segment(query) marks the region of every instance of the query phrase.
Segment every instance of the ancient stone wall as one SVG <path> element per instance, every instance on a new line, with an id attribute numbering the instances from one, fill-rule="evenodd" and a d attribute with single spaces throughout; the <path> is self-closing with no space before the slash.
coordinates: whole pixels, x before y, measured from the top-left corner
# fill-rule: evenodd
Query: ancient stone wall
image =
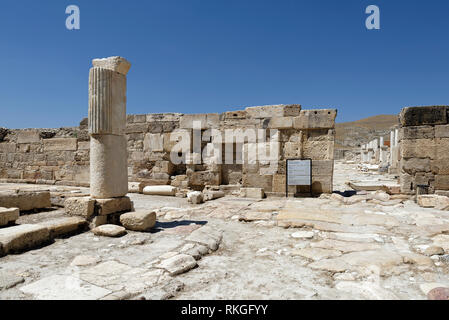
<path id="1" fill-rule="evenodd" d="M 128 181 L 137 181 L 152 185 L 171 185 L 182 188 L 201 189 L 206 185 L 238 185 L 263 188 L 266 193 L 276 193 L 283 194 L 285 190 L 285 160 L 291 158 L 311 158 L 313 162 L 312 172 L 313 191 L 317 193 L 332 192 L 336 109 L 318 110 L 301 110 L 301 105 L 278 105 L 274 106 L 250 107 L 243 110 L 227 112 L 220 114 L 181 114 L 175 113 L 161 114 L 127 115 L 126 133 L 128 152 Z M 0 182 L 19 182 L 74 185 L 89 185 L 89 139 L 87 119 L 83 119 L 79 127 L 72 128 L 48 129 L 7 130 L 0 142 Z M 186 143 L 194 151 L 187 155 L 179 155 L 182 159 L 181 163 L 173 163 L 171 156 L 175 146 L 180 144 L 186 134 L 190 135 Z M 254 141 L 248 138 L 251 133 L 249 129 L 266 135 L 266 139 Z M 220 149 L 222 161 L 217 164 L 214 150 Z M 267 155 L 263 158 L 247 159 L 254 153 Z M 289 193 L 306 191 L 301 188 L 290 187 Z M 200 134 L 199 147 L 200 152 L 195 152 L 195 142 Z M 223 135 L 222 141 L 214 140 L 214 135 Z M 213 150 L 207 156 L 203 150 Z M 226 162 L 226 158 L 235 160 L 231 163 Z"/>
<path id="2" fill-rule="evenodd" d="M 418 186 L 427 186 L 428 192 L 432 193 L 449 190 L 449 107 L 445 106 L 432 106 L 430 107 L 414 107 L 404 108 L 400 114 L 400 123 L 401 127 L 399 131 L 400 159 L 400 175 L 401 191 L 404 193 L 415 193 Z"/>

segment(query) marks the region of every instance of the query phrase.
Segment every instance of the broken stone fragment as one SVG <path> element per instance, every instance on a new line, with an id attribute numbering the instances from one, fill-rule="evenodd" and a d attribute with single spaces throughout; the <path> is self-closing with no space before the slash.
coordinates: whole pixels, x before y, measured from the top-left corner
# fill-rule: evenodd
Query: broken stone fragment
<path id="1" fill-rule="evenodd" d="M 106 224 L 100 226 L 93 229 L 92 230 L 93 233 L 98 236 L 115 237 L 120 237 L 126 234 L 126 229 L 123 227 L 115 225 L 110 224 Z"/>
<path id="2" fill-rule="evenodd" d="M 6 225 L 13 223 L 19 218 L 20 212 L 18 208 L 4 208 L 0 207 L 0 227 L 4 226 L 8 226 Z"/>
<path id="3" fill-rule="evenodd" d="M 164 186 L 160 185 L 162 186 L 148 186 L 143 189 L 143 194 L 147 195 L 151 195 L 170 196 L 175 196 L 177 189 L 176 187 L 170 186 Z"/>
<path id="4" fill-rule="evenodd" d="M 445 253 L 444 249 L 438 246 L 431 246 L 424 250 L 425 255 L 430 256 L 439 255 L 443 255 Z"/>
<path id="5" fill-rule="evenodd" d="M 45 227 L 49 230 L 51 238 L 60 237 L 71 235 L 82 231 L 87 225 L 87 221 L 80 217 L 62 217 L 45 221 L 38 224 Z"/>
<path id="6" fill-rule="evenodd" d="M 113 213 L 126 212 L 131 210 L 132 208 L 132 203 L 129 197 L 117 197 L 119 198 L 97 199 L 95 201 L 95 209 L 99 216 L 100 215 L 108 215 Z"/>
<path id="7" fill-rule="evenodd" d="M 11 208 L 19 208 L 20 211 L 30 211 L 30 210 L 47 208 L 51 207 L 50 192 L 46 191 L 5 191 L 0 193 L 0 207 Z"/>
<path id="8" fill-rule="evenodd" d="M 449 300 L 449 288 L 438 287 L 431 290 L 427 295 L 428 300 Z"/>
<path id="9" fill-rule="evenodd" d="M 21 252 L 26 250 L 31 249 L 50 241 L 50 232 L 45 226 L 26 224 L 16 226 L 0 229 L 0 256 L 5 255 L 10 253 Z"/>
<path id="10" fill-rule="evenodd" d="M 246 198 L 259 199 L 263 199 L 265 195 L 264 193 L 264 189 L 262 188 L 241 188 L 240 191 L 240 197 Z"/>
<path id="11" fill-rule="evenodd" d="M 95 204 L 95 200 L 94 200 L 89 197 L 73 197 L 65 199 L 64 204 L 65 211 L 68 215 L 75 216 L 80 216 L 89 219 L 94 213 Z"/>
<path id="12" fill-rule="evenodd" d="M 156 222 L 156 213 L 153 211 L 138 211 L 136 212 L 130 212 L 120 215 L 120 222 L 126 229 L 134 231 L 146 231 L 150 229 L 155 226 Z"/>
<path id="13" fill-rule="evenodd" d="M 204 192 L 204 200 L 207 201 L 208 201 L 220 198 L 225 196 L 225 193 L 223 191 L 219 191 L 209 190 Z"/>
<path id="14" fill-rule="evenodd" d="M 131 66 L 130 62 L 125 59 L 125 58 L 118 56 L 113 56 L 115 57 L 111 57 L 99 59 L 94 59 L 92 62 L 93 67 L 102 68 L 115 71 L 124 75 L 127 75 L 128 71 L 130 70 Z"/>
<path id="15" fill-rule="evenodd" d="M 188 202 L 194 204 L 200 204 L 204 202 L 204 197 L 202 192 L 198 191 L 192 191 L 194 192 L 189 192 L 187 195 Z"/>
<path id="16" fill-rule="evenodd" d="M 449 197 L 438 195 L 418 195 L 417 198 L 417 202 L 419 206 L 426 208 L 444 208 L 448 206 L 449 206 Z"/>
<path id="17" fill-rule="evenodd" d="M 171 276 L 178 275 L 184 273 L 197 266 L 197 262 L 192 256 L 185 254 L 180 254 L 164 260 L 158 265 L 155 267 L 163 269 L 170 273 Z"/>
<path id="18" fill-rule="evenodd" d="M 146 185 L 142 182 L 128 182 L 128 192 L 131 193 L 143 193 L 143 189 L 145 186 Z"/>

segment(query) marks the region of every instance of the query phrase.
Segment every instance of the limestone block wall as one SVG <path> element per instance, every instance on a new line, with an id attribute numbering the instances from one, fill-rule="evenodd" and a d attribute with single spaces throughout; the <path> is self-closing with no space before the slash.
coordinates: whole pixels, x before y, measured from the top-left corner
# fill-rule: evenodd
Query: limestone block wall
<path id="1" fill-rule="evenodd" d="M 449 107 L 445 106 L 431 106 L 427 107 L 414 107 L 404 108 L 400 114 L 400 126 L 398 139 L 400 146 L 400 175 L 401 191 L 405 193 L 415 193 L 418 185 L 425 185 L 429 187 L 429 193 L 433 193 L 440 190 L 449 190 Z"/>
<path id="2" fill-rule="evenodd" d="M 301 105 L 276 105 L 274 106 L 250 107 L 243 110 L 226 112 L 221 114 L 181 114 L 177 113 L 128 115 L 125 129 L 128 152 L 128 180 L 144 182 L 149 185 L 172 185 L 183 188 L 202 189 L 206 185 L 241 185 L 247 187 L 261 187 L 268 193 L 285 193 L 285 160 L 289 158 L 311 158 L 313 162 L 312 172 L 313 188 L 314 193 L 332 192 L 336 109 L 318 110 L 301 110 Z M 89 146 L 90 142 L 87 119 L 83 119 L 79 127 L 55 129 L 30 129 L 24 130 L 2 129 L 0 137 L 0 182 L 21 182 L 89 186 Z M 200 131 L 201 137 L 198 153 L 193 152 L 189 155 L 179 155 L 185 159 L 177 165 L 171 161 L 170 153 L 181 140 L 193 151 Z M 249 133 L 248 129 L 266 134 L 266 142 L 251 143 L 245 135 Z M 267 157 L 250 162 L 244 150 L 265 151 Z M 205 149 L 221 149 L 222 163 L 213 162 L 215 156 L 213 151 L 211 157 L 200 154 Z M 271 152 L 269 141 L 272 133 L 277 131 L 276 153 Z M 236 136 L 232 139 L 215 142 L 213 134 L 228 137 L 227 130 Z M 302 192 L 301 188 L 290 187 L 290 192 Z M 226 157 L 236 160 L 232 163 L 225 163 Z M 101 128 L 107 129 L 107 123 L 101 123 Z M 191 138 L 184 140 L 187 133 Z M 200 130 L 194 127 L 199 124 Z"/>

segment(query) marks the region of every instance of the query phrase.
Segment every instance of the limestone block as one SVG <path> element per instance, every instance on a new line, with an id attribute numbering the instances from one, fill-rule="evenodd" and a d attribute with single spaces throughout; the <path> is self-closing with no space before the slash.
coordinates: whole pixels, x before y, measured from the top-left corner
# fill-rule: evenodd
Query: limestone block
<path id="1" fill-rule="evenodd" d="M 447 124 L 447 106 L 428 106 L 426 107 L 411 107 L 403 108 L 400 113 L 399 118 L 402 127 L 413 126 L 430 125 L 434 125 Z"/>
<path id="2" fill-rule="evenodd" d="M 425 158 L 436 159 L 436 148 L 434 139 L 405 139 L 401 141 L 401 158 Z"/>
<path id="3" fill-rule="evenodd" d="M 181 117 L 179 127 L 183 129 L 193 129 L 194 127 L 194 123 L 196 122 L 200 124 L 201 125 L 200 129 L 205 129 L 218 128 L 220 123 L 219 114 L 186 114 Z"/>
<path id="4" fill-rule="evenodd" d="M 21 252 L 28 249 L 34 248 L 50 240 L 50 235 L 49 230 L 45 227 L 38 225 L 23 224 L 21 225 L 5 228 L 0 229 L 0 256 L 5 255 L 11 253 Z"/>
<path id="5" fill-rule="evenodd" d="M 329 160 L 333 159 L 334 155 L 334 141 L 305 141 L 303 144 L 303 150 L 302 157 L 307 158 L 314 160 Z"/>
<path id="6" fill-rule="evenodd" d="M 405 158 L 401 159 L 401 167 L 404 172 L 414 175 L 417 172 L 430 172 L 431 170 L 431 160 L 428 158 L 410 158 L 408 159 Z"/>
<path id="7" fill-rule="evenodd" d="M 265 195 L 264 192 L 265 191 L 261 188 L 241 188 L 240 191 L 240 197 L 247 198 L 259 199 L 263 199 Z"/>
<path id="8" fill-rule="evenodd" d="M 315 176 L 333 176 L 334 166 L 334 161 L 332 160 L 313 160 L 312 163 L 312 175 Z"/>
<path id="9" fill-rule="evenodd" d="M 16 147 L 17 147 L 16 143 L 12 143 L 0 142 L 0 153 L 12 153 L 16 152 Z"/>
<path id="10" fill-rule="evenodd" d="M 399 141 L 403 140 L 404 139 L 431 139 L 435 138 L 435 128 L 432 126 L 426 126 L 423 125 L 419 126 L 414 126 L 404 127 L 399 129 Z"/>
<path id="11" fill-rule="evenodd" d="M 245 187 L 254 187 L 263 188 L 265 192 L 269 192 L 272 191 L 272 184 L 273 180 L 272 175 L 261 175 L 256 173 L 252 173 L 250 174 L 244 174 L 242 180 L 244 188 Z"/>
<path id="12" fill-rule="evenodd" d="M 417 202 L 419 206 L 426 208 L 444 208 L 449 206 L 449 197 L 437 195 L 418 195 L 417 198 Z"/>
<path id="13" fill-rule="evenodd" d="M 121 197 L 105 199 L 96 199 L 95 204 L 95 210 L 98 215 L 108 215 L 113 213 L 126 212 L 130 211 L 132 208 L 132 203 L 129 197 Z"/>
<path id="14" fill-rule="evenodd" d="M 262 118 L 288 117 L 293 116 L 297 116 L 301 110 L 301 105 L 268 105 L 266 106 L 261 106 L 249 107 L 245 109 L 246 113 L 247 113 L 248 117 L 257 119 Z"/>
<path id="15" fill-rule="evenodd" d="M 93 233 L 98 236 L 113 237 L 120 237 L 126 234 L 126 229 L 123 227 L 111 224 L 105 224 L 92 229 Z"/>
<path id="16" fill-rule="evenodd" d="M 436 175 L 435 178 L 435 185 L 434 183 L 435 189 L 442 190 L 449 190 L 449 175 Z"/>
<path id="17" fill-rule="evenodd" d="M 275 118 L 271 118 L 269 123 L 268 126 L 269 128 L 278 129 L 288 129 L 293 128 L 293 117 L 277 117 Z"/>
<path id="18" fill-rule="evenodd" d="M 89 150 L 90 148 L 90 141 L 78 141 L 78 150 Z"/>
<path id="19" fill-rule="evenodd" d="M 145 135 L 144 144 L 144 151 L 147 152 L 160 152 L 164 151 L 164 135 L 160 134 L 155 134 L 149 133 Z"/>
<path id="20" fill-rule="evenodd" d="M 45 152 L 52 151 L 76 151 L 78 147 L 77 146 L 77 139 L 75 138 L 53 138 L 51 139 L 47 139 L 43 140 L 44 150 Z"/>
<path id="21" fill-rule="evenodd" d="M 246 111 L 242 110 L 239 110 L 235 111 L 223 112 L 221 116 L 223 120 L 242 119 L 246 119 L 247 117 L 248 116 Z"/>
<path id="22" fill-rule="evenodd" d="M 171 196 L 175 196 L 177 189 L 176 187 L 170 186 L 162 185 L 160 186 L 148 186 L 143 189 L 143 193 L 146 195 L 152 195 Z"/>
<path id="23" fill-rule="evenodd" d="M 226 194 L 222 191 L 212 190 L 206 190 L 208 191 L 204 191 L 204 200 L 207 201 L 213 200 L 224 197 L 225 195 Z"/>
<path id="24" fill-rule="evenodd" d="M 24 191 L 14 192 L 7 191 L 3 192 L 0 192 L 0 207 L 11 208 L 19 208 L 20 211 L 30 211 L 30 210 L 47 208 L 51 207 L 50 192 L 44 191 Z"/>
<path id="25" fill-rule="evenodd" d="M 285 142 L 283 146 L 283 155 L 285 159 L 294 158 L 302 158 L 302 147 L 301 143 L 295 142 Z"/>
<path id="26" fill-rule="evenodd" d="M 62 237 L 75 234 L 82 231 L 87 225 L 87 221 L 85 219 L 78 217 L 64 217 L 48 220 L 47 220 L 38 224 L 45 227 L 49 230 L 51 238 Z"/>
<path id="27" fill-rule="evenodd" d="M 128 179 L 127 170 L 128 172 L 127 145 L 125 136 L 107 135 L 97 135 L 92 137 L 91 141 L 90 164 L 90 191 L 93 198 L 101 199 L 125 196 L 128 192 Z"/>
<path id="28" fill-rule="evenodd" d="M 158 132 L 158 133 L 162 132 L 161 128 L 163 127 L 161 126 L 160 125 L 160 130 L 150 130 L 150 125 L 146 123 L 135 123 L 133 124 L 127 124 L 125 130 L 126 134 L 141 133 L 146 133 L 149 131 L 154 132 Z"/>
<path id="29" fill-rule="evenodd" d="M 126 119 L 126 76 L 124 75 L 107 69 L 94 67 L 90 69 L 89 84 L 89 134 L 109 134 L 122 135 L 125 133 Z"/>
<path id="30" fill-rule="evenodd" d="M 275 174 L 273 175 L 272 190 L 274 192 L 285 192 L 286 188 L 286 178 L 285 174 Z"/>
<path id="31" fill-rule="evenodd" d="M 89 219 L 94 214 L 95 204 L 95 200 L 89 197 L 72 197 L 65 199 L 64 204 L 65 211 L 68 215 L 75 216 L 80 216 Z"/>
<path id="32" fill-rule="evenodd" d="M 125 58 L 117 56 L 113 57 L 111 57 L 99 59 L 94 59 L 92 62 L 93 67 L 102 68 L 114 71 L 124 75 L 127 75 L 131 67 L 131 66 L 130 62 L 125 59 Z"/>
<path id="33" fill-rule="evenodd" d="M 184 273 L 193 268 L 197 266 L 197 262 L 192 256 L 184 254 L 179 254 L 164 260 L 159 264 L 158 263 L 157 268 L 164 269 L 172 276 L 178 275 Z"/>
<path id="34" fill-rule="evenodd" d="M 128 186 L 129 193 L 143 193 L 143 188 L 145 187 L 145 183 L 141 182 L 130 182 L 129 181 Z"/>
<path id="35" fill-rule="evenodd" d="M 313 175 L 312 178 L 312 192 L 315 194 L 328 193 L 332 193 L 333 191 L 333 176 L 331 175 Z"/>
<path id="36" fill-rule="evenodd" d="M 126 229 L 134 231 L 146 231 L 154 227 L 156 223 L 156 213 L 152 211 L 139 211 L 135 212 L 130 212 L 120 215 L 120 222 Z"/>
<path id="37" fill-rule="evenodd" d="M 218 172 L 202 171 L 196 171 L 198 172 L 193 172 L 189 174 L 188 173 L 189 183 L 192 186 L 204 186 L 208 184 L 211 185 L 220 185 L 221 174 L 217 173 Z"/>
<path id="38" fill-rule="evenodd" d="M 11 223 L 13 223 L 19 218 L 20 210 L 17 208 L 6 208 L 0 207 L 0 227 L 6 226 Z"/>
<path id="39" fill-rule="evenodd" d="M 436 159 L 440 160 L 444 160 L 449 161 L 449 138 L 437 138 L 435 139 L 436 155 Z"/>
<path id="40" fill-rule="evenodd" d="M 170 122 L 179 122 L 183 114 L 179 113 L 165 113 L 161 114 L 147 114 L 146 117 L 146 122 L 159 122 L 163 121 Z"/>
<path id="41" fill-rule="evenodd" d="M 204 196 L 202 192 L 196 191 L 192 191 L 194 192 L 189 192 L 187 195 L 188 202 L 194 204 L 200 204 L 204 202 Z"/>
<path id="42" fill-rule="evenodd" d="M 435 137 L 438 138 L 449 138 L 449 125 L 436 125 L 435 128 Z"/>
<path id="43" fill-rule="evenodd" d="M 412 175 L 402 172 L 400 175 L 400 180 L 401 192 L 407 194 L 412 194 L 415 189 L 414 179 Z"/>
<path id="44" fill-rule="evenodd" d="M 445 175 L 449 175 L 449 162 L 446 158 L 445 160 L 431 160 L 430 163 L 430 170 L 435 174 Z"/>
<path id="45" fill-rule="evenodd" d="M 32 143 L 36 143 L 40 142 L 40 138 L 39 131 L 35 130 L 29 130 L 25 131 L 20 131 L 18 134 L 17 139 L 17 143 L 19 144 Z"/>
<path id="46" fill-rule="evenodd" d="M 294 118 L 293 123 L 293 128 L 303 130 L 312 129 L 320 129 L 335 128 L 335 119 L 337 115 L 337 109 L 323 109 L 321 110 L 302 110 L 299 116 Z"/>

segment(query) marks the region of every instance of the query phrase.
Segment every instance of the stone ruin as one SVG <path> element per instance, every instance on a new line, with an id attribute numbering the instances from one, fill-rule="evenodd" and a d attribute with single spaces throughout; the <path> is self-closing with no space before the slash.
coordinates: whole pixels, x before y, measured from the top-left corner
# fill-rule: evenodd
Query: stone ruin
<path id="1" fill-rule="evenodd" d="M 156 186 L 148 192 L 185 196 L 188 190 L 201 191 L 207 189 L 227 194 L 232 193 L 284 196 L 286 187 L 286 158 L 309 158 L 313 160 L 312 175 L 312 189 L 315 194 L 332 193 L 336 109 L 302 110 L 300 105 L 277 105 L 247 108 L 218 114 L 181 114 L 177 113 L 130 115 L 126 116 L 126 74 L 130 66 L 123 58 L 94 60 L 90 75 L 90 107 L 88 120 L 84 119 L 77 128 L 8 130 L 0 145 L 0 182 L 79 186 L 90 186 L 93 199 L 124 197 L 128 190 L 128 180 L 130 191 L 142 192 L 145 186 Z M 187 149 L 178 163 L 174 163 L 171 158 L 181 137 Z M 308 193 L 308 188 L 289 186 L 289 195 Z M 264 157 L 248 160 L 248 155 L 264 153 Z M 216 135 L 223 136 L 222 141 L 214 140 Z M 222 155 L 215 155 L 217 149 Z M 255 141 L 252 132 L 257 136 Z"/>
<path id="2" fill-rule="evenodd" d="M 445 106 L 433 106 L 429 107 L 414 107 L 404 108 L 399 115 L 400 121 L 399 139 L 400 148 L 400 176 L 401 192 L 414 195 L 417 191 L 431 194 L 435 193 L 449 195 L 449 168 L 448 164 L 449 154 L 449 107 Z"/>

